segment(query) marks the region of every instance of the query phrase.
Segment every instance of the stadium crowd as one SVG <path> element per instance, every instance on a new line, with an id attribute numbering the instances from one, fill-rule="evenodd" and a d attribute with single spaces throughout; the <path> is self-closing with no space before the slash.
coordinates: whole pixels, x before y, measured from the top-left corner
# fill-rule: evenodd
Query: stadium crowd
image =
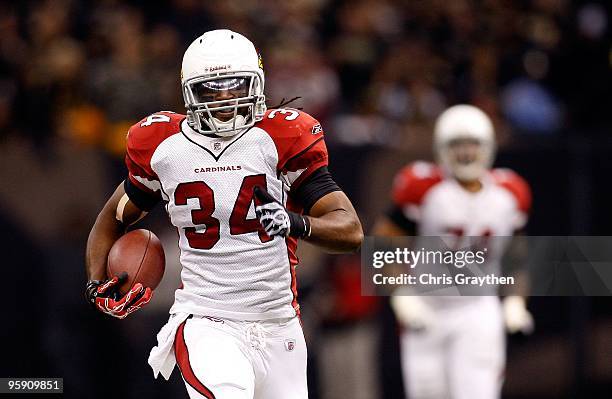
<path id="1" fill-rule="evenodd" d="M 93 314 L 80 296 L 85 279 L 81 257 L 87 232 L 103 199 L 125 175 L 123 160 L 127 127 L 143 117 L 161 109 L 183 112 L 179 75 L 182 54 L 190 42 L 206 30 L 227 27 L 251 37 L 263 55 L 268 105 L 298 97 L 292 104 L 318 117 L 325 129 L 334 175 L 354 202 L 367 228 L 384 208 L 391 177 L 398 167 L 413 159 L 430 158 L 432 122 L 446 106 L 463 102 L 477 105 L 494 118 L 500 146 L 500 159 L 526 174 L 534 187 L 535 203 L 532 234 L 606 234 L 606 225 L 600 218 L 612 215 L 604 205 L 612 196 L 609 189 L 598 184 L 612 168 L 609 158 L 612 96 L 610 6 L 602 2 L 556 0 L 408 1 L 397 0 L 197 1 L 46 0 L 0 3 L 0 216 L 3 240 L 12 268 L 6 278 L 14 283 L 3 295 L 19 298 L 22 285 L 51 299 L 42 304 L 35 298 L 25 298 L 20 310 L 9 311 L 15 326 L 5 329 L 6 341 L 20 343 L 6 348 L 4 359 L 17 359 L 1 366 L 1 375 L 32 374 L 64 376 L 67 391 L 78 397 L 106 397 L 116 389 L 128 392 L 125 397 L 167 397 L 184 390 L 177 374 L 170 385 L 152 379 L 145 364 L 147 352 L 154 342 L 154 333 L 166 317 L 167 303 L 159 305 L 156 317 L 141 315 L 122 325 Z M 300 269 L 305 323 L 311 344 L 311 398 L 373 398 L 372 389 L 385 397 L 399 397 L 387 383 L 393 374 L 367 372 L 377 368 L 380 315 L 389 309 L 377 300 L 360 297 L 358 258 L 348 256 L 329 259 L 306 247 Z M 556 354 L 560 364 L 571 357 L 576 363 L 550 371 L 560 379 L 519 382 L 507 397 L 552 397 L 563 389 L 580 389 L 586 381 L 602 382 L 612 377 L 608 364 L 588 375 L 567 338 L 572 330 L 570 325 L 553 339 L 565 348 Z M 138 369 L 118 387 L 105 386 L 103 374 L 109 365 L 117 365 L 119 375 Z M 554 335 L 555 326 L 564 316 L 540 322 L 542 330 Z M 161 229 L 165 218 L 160 211 L 151 223 Z M 559 304 L 542 301 L 540 315 Z M 117 345 L 101 353 L 94 349 L 109 341 Z M 538 381 L 549 389 L 547 396 L 538 391 Z M 352 394 L 344 396 L 355 375 Z M 337 371 L 349 364 L 357 370 Z M 603 347 L 612 335 L 603 334 Z M 573 372 L 574 380 L 561 378 Z"/>

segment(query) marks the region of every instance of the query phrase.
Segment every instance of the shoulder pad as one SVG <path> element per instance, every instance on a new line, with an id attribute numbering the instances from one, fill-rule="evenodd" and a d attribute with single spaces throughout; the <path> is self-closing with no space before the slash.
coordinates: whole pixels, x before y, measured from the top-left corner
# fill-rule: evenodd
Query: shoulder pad
<path id="1" fill-rule="evenodd" d="M 308 113 L 292 108 L 269 109 L 265 114 L 263 118 L 256 126 L 266 130 L 270 135 L 291 136 L 299 136 L 303 134 L 317 135 L 323 133 L 320 123 Z"/>
<path id="2" fill-rule="evenodd" d="M 491 170 L 491 175 L 495 183 L 509 191 L 517 201 L 518 207 L 522 212 L 527 212 L 531 209 L 532 197 L 531 190 L 527 181 L 518 174 L 510 169 L 504 168 L 499 168 Z"/>
<path id="3" fill-rule="evenodd" d="M 392 196 L 394 203 L 399 206 L 411 205 L 420 205 L 426 193 L 444 178 L 440 169 L 437 165 L 431 163 L 418 161 L 410 164 L 401 169 L 395 176 L 393 183 Z"/>
<path id="4" fill-rule="evenodd" d="M 277 149 L 279 158 L 279 166 L 285 164 L 288 160 L 306 150 L 317 142 L 323 138 L 324 133 L 320 123 L 309 114 L 292 108 L 281 108 L 267 111 L 262 121 L 258 122 L 255 126 L 265 131 L 273 140 Z"/>
<path id="5" fill-rule="evenodd" d="M 128 148 L 137 149 L 148 149 L 153 148 L 153 150 L 164 140 L 168 137 L 180 131 L 180 124 L 185 117 L 185 115 L 175 113 L 168 111 L 162 111 L 148 116 L 130 127 L 128 131 L 127 138 Z"/>
<path id="6" fill-rule="evenodd" d="M 126 161 L 128 168 L 134 175 L 151 177 L 156 175 L 151 169 L 150 162 L 153 154 L 161 142 L 180 131 L 180 123 L 185 117 L 184 115 L 166 111 L 162 111 L 157 113 L 150 115 L 130 127 L 127 134 L 126 141 Z"/>

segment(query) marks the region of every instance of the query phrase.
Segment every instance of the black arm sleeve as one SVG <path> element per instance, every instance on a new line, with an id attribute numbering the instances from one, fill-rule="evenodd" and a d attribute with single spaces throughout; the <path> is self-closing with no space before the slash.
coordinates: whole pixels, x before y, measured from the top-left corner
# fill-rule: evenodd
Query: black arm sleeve
<path id="1" fill-rule="evenodd" d="M 406 217 L 401 208 L 394 206 L 389 208 L 386 214 L 390 221 L 392 221 L 395 225 L 403 230 L 408 235 L 416 235 L 417 231 L 417 224 L 413 221 Z"/>
<path id="2" fill-rule="evenodd" d="M 341 191 L 341 189 L 333 179 L 327 167 L 323 166 L 315 171 L 294 190 L 292 189 L 289 194 L 291 198 L 298 202 L 304 210 L 304 214 L 308 214 L 313 206 L 319 199 L 328 194 L 335 191 Z"/>
<path id="3" fill-rule="evenodd" d="M 151 210 L 161 199 L 159 192 L 154 193 L 154 194 L 146 192 L 139 188 L 128 179 L 124 180 L 124 188 L 126 193 L 131 201 L 140 209 L 147 212 Z"/>

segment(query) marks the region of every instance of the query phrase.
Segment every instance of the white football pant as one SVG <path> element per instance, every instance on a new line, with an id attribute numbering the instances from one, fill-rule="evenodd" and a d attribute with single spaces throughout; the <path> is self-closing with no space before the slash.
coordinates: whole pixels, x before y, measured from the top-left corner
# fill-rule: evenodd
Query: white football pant
<path id="1" fill-rule="evenodd" d="M 444 308 L 436 308 L 432 327 L 422 331 L 404 329 L 400 336 L 403 379 L 409 399 L 494 399 L 500 397 L 505 358 L 505 335 L 499 299 L 495 297 L 480 297 L 461 305 Z"/>
<path id="2" fill-rule="evenodd" d="M 191 399 L 308 399 L 306 372 L 307 352 L 303 332 L 298 317 L 267 321 L 249 322 L 198 316 L 194 316 L 185 321 L 177 331 L 175 342 L 175 355 L 189 394 Z"/>

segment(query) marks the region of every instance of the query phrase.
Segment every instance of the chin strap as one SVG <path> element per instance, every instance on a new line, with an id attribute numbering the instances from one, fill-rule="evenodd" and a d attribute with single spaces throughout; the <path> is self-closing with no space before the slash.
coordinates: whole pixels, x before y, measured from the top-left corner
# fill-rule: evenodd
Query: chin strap
<path id="1" fill-rule="evenodd" d="M 210 137 L 228 137 L 233 136 L 243 131 L 244 126 L 247 124 L 246 117 L 242 115 L 237 115 L 229 121 L 225 122 L 213 117 L 212 116 L 212 121 L 205 120 L 197 114 L 192 111 L 188 111 L 187 116 L 187 124 L 197 133 Z M 213 131 L 206 132 L 202 132 L 202 127 L 211 129 Z M 222 129 L 232 128 L 235 127 L 234 129 L 223 132 L 218 131 Z"/>
<path id="2" fill-rule="evenodd" d="M 239 131 L 246 123 L 246 118 L 242 115 L 237 115 L 229 121 L 222 121 L 214 117 L 211 118 L 212 122 L 203 121 L 213 130 L 218 130 L 232 128 L 234 128 L 230 131 L 234 132 Z M 217 132 L 215 134 L 222 136 L 224 135 L 224 132 Z"/>

